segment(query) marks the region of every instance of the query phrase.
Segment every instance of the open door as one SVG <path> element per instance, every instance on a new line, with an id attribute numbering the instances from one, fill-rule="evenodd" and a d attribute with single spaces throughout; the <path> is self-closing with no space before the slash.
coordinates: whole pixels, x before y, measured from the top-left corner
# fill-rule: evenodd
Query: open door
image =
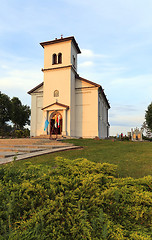
<path id="1" fill-rule="evenodd" d="M 62 115 L 60 113 L 56 112 L 55 113 L 54 112 L 50 118 L 50 137 L 53 135 L 61 135 L 62 131 Z"/>

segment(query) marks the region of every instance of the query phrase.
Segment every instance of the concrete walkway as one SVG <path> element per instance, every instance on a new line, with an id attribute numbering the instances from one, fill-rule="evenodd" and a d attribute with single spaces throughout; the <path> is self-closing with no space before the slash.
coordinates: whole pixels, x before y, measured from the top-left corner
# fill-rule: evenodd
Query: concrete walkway
<path id="1" fill-rule="evenodd" d="M 37 139 L 0 139 L 0 164 L 5 164 L 10 162 L 14 160 L 18 161 L 19 160 L 27 159 L 33 157 L 47 154 L 62 151 L 76 149 L 80 149 L 80 147 L 78 146 L 74 146 L 71 144 L 67 143 L 67 144 L 60 142 L 52 140 L 46 139 L 41 139 L 43 140 Z"/>

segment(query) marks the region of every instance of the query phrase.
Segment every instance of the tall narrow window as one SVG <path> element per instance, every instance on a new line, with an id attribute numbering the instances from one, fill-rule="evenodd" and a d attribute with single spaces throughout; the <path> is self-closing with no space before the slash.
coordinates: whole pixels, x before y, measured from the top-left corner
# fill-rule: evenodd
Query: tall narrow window
<path id="1" fill-rule="evenodd" d="M 57 64 L 57 55 L 55 54 L 53 54 L 52 59 L 52 64 Z"/>
<path id="2" fill-rule="evenodd" d="M 73 66 L 76 67 L 75 64 L 76 64 L 75 57 L 73 55 Z"/>
<path id="3" fill-rule="evenodd" d="M 62 53 L 59 53 L 58 56 L 58 63 L 61 64 L 62 62 Z"/>

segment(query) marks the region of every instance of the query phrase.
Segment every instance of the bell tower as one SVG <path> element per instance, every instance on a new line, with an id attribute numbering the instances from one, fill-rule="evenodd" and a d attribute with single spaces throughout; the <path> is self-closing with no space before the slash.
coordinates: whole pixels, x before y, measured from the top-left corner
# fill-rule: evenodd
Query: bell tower
<path id="1" fill-rule="evenodd" d="M 39 43 L 44 49 L 44 67 L 42 70 L 44 74 L 43 98 L 43 112 L 44 118 L 48 119 L 51 113 L 49 106 L 56 103 L 63 105 L 68 106 L 68 111 L 63 115 L 66 115 L 66 124 L 64 118 L 63 120 L 66 127 L 66 131 L 67 135 L 74 136 L 75 122 L 74 124 L 75 118 L 75 114 L 74 110 L 75 102 L 75 77 L 77 73 L 77 54 L 81 53 L 78 45 L 74 37 L 70 37 L 64 38 L 61 34 L 61 38 L 50 41 Z"/>

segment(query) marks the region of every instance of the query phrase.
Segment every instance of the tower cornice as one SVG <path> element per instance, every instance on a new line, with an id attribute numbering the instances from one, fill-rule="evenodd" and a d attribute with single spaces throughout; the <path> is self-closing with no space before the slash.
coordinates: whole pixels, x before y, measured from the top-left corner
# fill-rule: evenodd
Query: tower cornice
<path id="1" fill-rule="evenodd" d="M 68 65 L 59 67 L 51 68 L 44 68 L 46 69 L 42 68 L 41 71 L 43 72 L 53 70 L 59 69 L 68 68 L 72 67 L 72 64 Z"/>
<path id="2" fill-rule="evenodd" d="M 78 44 L 75 39 L 74 36 L 70 36 L 72 37 L 67 37 L 65 38 L 61 37 L 60 39 L 50 40 L 52 41 L 41 42 L 40 44 L 44 49 L 44 46 L 53 44 L 67 41 L 72 41 L 77 50 L 78 53 L 81 53 L 81 51 L 78 45 Z"/>

